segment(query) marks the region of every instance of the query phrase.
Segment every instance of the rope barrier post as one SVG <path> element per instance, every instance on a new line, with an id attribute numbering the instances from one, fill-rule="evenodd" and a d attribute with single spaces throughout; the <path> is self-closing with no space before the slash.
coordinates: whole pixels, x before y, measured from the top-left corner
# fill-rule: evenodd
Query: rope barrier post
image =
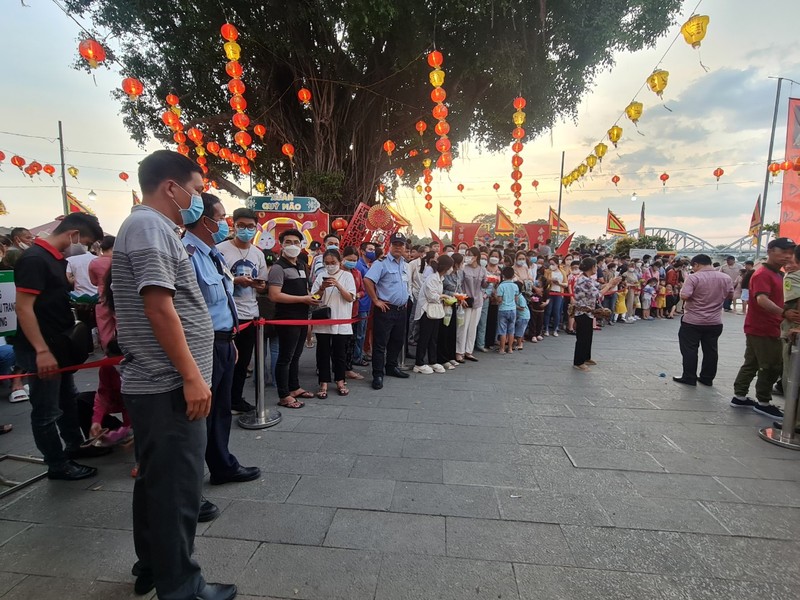
<path id="1" fill-rule="evenodd" d="M 237 422 L 241 428 L 253 430 L 267 428 L 279 424 L 282 418 L 281 413 L 276 409 L 267 407 L 266 402 L 265 383 L 265 353 L 264 330 L 265 326 L 262 321 L 256 321 L 253 325 L 256 329 L 255 360 L 255 375 L 257 379 L 256 404 L 255 410 L 240 416 Z"/>
<path id="2" fill-rule="evenodd" d="M 784 394 L 785 401 L 783 425 L 781 430 L 773 427 L 765 427 L 759 430 L 759 436 L 764 440 L 787 449 L 800 450 L 800 436 L 796 435 L 795 430 L 797 418 L 798 400 L 798 394 L 800 390 L 800 337 L 790 348 L 790 355 L 791 365 L 788 386 Z"/>
<path id="3" fill-rule="evenodd" d="M 9 479 L 0 474 L 0 486 L 8 488 L 0 492 L 0 499 L 34 483 L 46 477 L 47 471 L 45 470 L 40 473 L 24 481 L 17 481 Z M 4 454 L 0 456 L 0 462 L 8 460 L 26 463 L 36 464 L 44 466 L 44 460 L 40 458 L 10 454 Z"/>

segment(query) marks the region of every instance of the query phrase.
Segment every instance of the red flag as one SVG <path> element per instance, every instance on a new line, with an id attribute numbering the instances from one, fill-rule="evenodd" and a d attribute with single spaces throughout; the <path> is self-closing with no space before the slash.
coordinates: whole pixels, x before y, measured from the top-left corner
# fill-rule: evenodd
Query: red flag
<path id="1" fill-rule="evenodd" d="M 800 239 L 800 171 L 793 168 L 783 172 L 783 184 L 779 236 L 791 238 L 795 240 Z M 790 98 L 789 103 L 786 145 L 784 160 L 793 163 L 796 167 L 800 158 L 800 98 Z M 763 222 L 765 215 L 760 215 Z"/>
<path id="2" fill-rule="evenodd" d="M 438 242 L 440 246 L 440 251 L 443 251 L 445 245 L 442 241 L 433 231 L 433 230 L 429 229 L 430 235 L 431 233 L 432 242 Z"/>
<path id="3" fill-rule="evenodd" d="M 607 225 L 606 232 L 611 235 L 626 236 L 626 229 L 623 223 L 609 208 L 607 218 Z"/>
<path id="4" fill-rule="evenodd" d="M 481 223 L 461 223 L 455 222 L 453 230 L 453 244 L 457 246 L 460 243 L 465 243 L 470 247 L 474 245 L 478 231 L 482 225 Z"/>
<path id="5" fill-rule="evenodd" d="M 511 234 L 515 233 L 515 226 L 510 217 L 498 204 L 496 213 L 495 234 Z"/>
<path id="6" fill-rule="evenodd" d="M 549 224 L 552 232 L 559 234 L 565 234 L 569 233 L 569 229 L 567 224 L 564 220 L 560 218 L 558 214 L 550 206 L 549 211 Z"/>
<path id="7" fill-rule="evenodd" d="M 546 240 L 550 238 L 550 226 L 543 224 L 525 224 L 522 226 L 527 236 L 529 248 L 536 244 L 545 244 Z"/>
<path id="8" fill-rule="evenodd" d="M 645 237 L 645 204 L 643 201 L 642 205 L 640 219 L 639 227 L 638 231 L 639 237 Z"/>
<path id="9" fill-rule="evenodd" d="M 565 256 L 569 251 L 572 240 L 574 236 L 574 232 L 568 236 L 562 243 L 555 252 L 555 254 L 561 256 Z"/>
<path id="10" fill-rule="evenodd" d="M 133 206 L 140 205 L 142 202 L 135 190 L 131 190 L 132 196 L 132 200 Z"/>
<path id="11" fill-rule="evenodd" d="M 439 231 L 452 231 L 454 226 L 457 222 L 455 218 L 452 214 L 444 205 L 440 203 L 439 226 Z"/>
<path id="12" fill-rule="evenodd" d="M 76 213 L 81 212 L 90 214 L 94 215 L 93 211 L 86 206 L 77 199 L 71 192 L 67 191 L 67 195 L 68 203 L 69 213 Z"/>
<path id="13" fill-rule="evenodd" d="M 410 222 L 406 218 L 401 215 L 397 211 L 387 204 L 386 207 L 390 212 L 395 223 L 398 228 L 408 227 L 411 226 Z"/>

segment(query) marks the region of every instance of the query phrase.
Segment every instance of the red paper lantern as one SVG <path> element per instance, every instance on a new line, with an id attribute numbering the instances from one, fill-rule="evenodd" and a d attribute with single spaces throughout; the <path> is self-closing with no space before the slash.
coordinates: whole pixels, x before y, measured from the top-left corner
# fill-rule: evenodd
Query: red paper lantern
<path id="1" fill-rule="evenodd" d="M 217 156 L 220 151 L 220 146 L 217 142 L 211 141 L 206 144 L 206 149 L 212 154 Z"/>
<path id="2" fill-rule="evenodd" d="M 304 106 L 309 107 L 312 96 L 311 92 L 305 88 L 301 88 L 297 94 L 299 100 Z"/>
<path id="3" fill-rule="evenodd" d="M 380 194 L 384 194 L 386 190 L 386 188 L 384 184 L 382 183 L 378 185 L 378 190 Z"/>
<path id="4" fill-rule="evenodd" d="M 665 172 L 666 173 L 662 173 L 659 178 L 662 182 L 662 185 L 665 186 L 670 176 Z"/>
<path id="5" fill-rule="evenodd" d="M 79 53 L 88 63 L 91 69 L 95 69 L 101 63 L 105 61 L 106 55 L 104 48 L 98 42 L 93 39 L 86 39 L 79 43 Z"/>
<path id="6" fill-rule="evenodd" d="M 295 153 L 295 149 L 293 145 L 289 143 L 287 143 L 282 146 L 281 150 L 283 154 L 287 156 L 290 160 L 294 158 L 293 157 Z"/>
<path id="7" fill-rule="evenodd" d="M 449 124 L 445 121 L 438 121 L 435 126 L 435 133 L 440 136 L 447 135 L 450 130 Z M 427 154 L 427 149 L 426 152 Z"/>
<path id="8" fill-rule="evenodd" d="M 788 160 L 786 160 L 781 163 L 780 164 L 780 169 L 784 171 L 788 171 L 792 169 L 793 165 L 792 161 Z"/>
<path id="9" fill-rule="evenodd" d="M 228 84 L 228 88 L 229 92 L 233 95 L 241 95 L 245 92 L 246 88 L 245 84 L 239 79 L 231 79 Z"/>
<path id="10" fill-rule="evenodd" d="M 620 178 L 618 175 L 614 175 L 611 179 L 612 182 L 616 187 L 620 180 Z"/>
<path id="11" fill-rule="evenodd" d="M 522 97 L 518 97 L 513 101 L 513 105 L 516 110 L 522 110 L 526 105 L 526 100 Z"/>
<path id="12" fill-rule="evenodd" d="M 522 172 L 518 170 L 513 170 L 515 171 L 512 171 L 511 177 L 514 181 L 518 181 L 523 177 Z"/>
<path id="13" fill-rule="evenodd" d="M 193 127 L 188 130 L 186 136 L 198 146 L 202 141 L 203 137 L 203 133 L 198 129 Z"/>
<path id="14" fill-rule="evenodd" d="M 431 194 L 427 194 L 423 197 L 425 197 L 426 201 L 430 202 L 432 199 L 432 198 Z M 427 205 L 426 206 L 427 208 Z"/>
<path id="15" fill-rule="evenodd" d="M 441 154 L 436 163 L 437 168 L 442 169 L 449 169 L 452 165 L 452 154 L 448 151 Z"/>
<path id="16" fill-rule="evenodd" d="M 11 164 L 17 167 L 21 170 L 22 170 L 24 165 L 26 164 L 26 160 L 18 155 L 14 155 L 11 159 Z"/>
<path id="17" fill-rule="evenodd" d="M 247 107 L 247 103 L 243 96 L 239 95 L 233 95 L 230 100 L 229 103 L 232 108 L 238 112 L 243 112 Z"/>
<path id="18" fill-rule="evenodd" d="M 515 181 L 510 187 L 511 191 L 515 193 L 521 192 L 521 188 L 522 188 L 521 184 L 517 181 Z"/>
<path id="19" fill-rule="evenodd" d="M 524 161 L 522 157 L 517 154 L 515 154 L 512 158 L 512 166 L 518 168 L 522 165 Z"/>
<path id="20" fill-rule="evenodd" d="M 120 172 L 119 175 L 119 177 L 122 181 L 127 182 L 129 178 L 129 175 L 125 172 Z"/>
<path id="21" fill-rule="evenodd" d="M 0 150 L 0 163 L 1 163 L 5 160 L 6 156 L 4 152 Z"/>
<path id="22" fill-rule="evenodd" d="M 122 89 L 128 96 L 131 101 L 137 100 L 139 96 L 143 93 L 143 84 L 138 79 L 129 77 L 123 80 L 122 85 Z"/>
<path id="23" fill-rule="evenodd" d="M 408 156 L 412 158 L 417 156 L 418 154 L 417 150 L 410 150 Z"/>
<path id="24" fill-rule="evenodd" d="M 403 176 L 405 172 L 403 168 L 401 167 L 399 167 L 395 169 L 395 174 L 399 177 L 403 177 Z"/>
<path id="25" fill-rule="evenodd" d="M 249 164 L 245 163 L 240 165 L 240 173 L 244 175 L 249 175 L 251 172 L 251 168 Z"/>
<path id="26" fill-rule="evenodd" d="M 254 149 L 250 148 L 245 153 L 246 158 L 251 161 L 255 161 L 257 157 L 257 153 Z"/>
<path id="27" fill-rule="evenodd" d="M 173 106 L 173 107 L 178 105 L 179 101 L 179 99 L 177 95 L 171 93 L 166 96 L 166 101 L 168 105 Z"/>
<path id="28" fill-rule="evenodd" d="M 427 57 L 427 61 L 430 67 L 434 69 L 442 66 L 443 62 L 443 56 L 441 52 L 435 50 L 430 52 Z"/>
<path id="29" fill-rule="evenodd" d="M 169 110 L 162 113 L 162 119 L 163 123 L 174 130 L 180 122 L 180 118 L 175 113 Z"/>
<path id="30" fill-rule="evenodd" d="M 237 61 L 229 61 L 226 65 L 226 72 L 230 78 L 238 79 L 242 77 L 243 71 L 241 64 Z"/>
<path id="31" fill-rule="evenodd" d="M 432 192 L 432 188 L 430 185 L 426 185 L 424 188 L 424 190 L 425 192 L 430 193 Z"/>
<path id="32" fill-rule="evenodd" d="M 196 161 L 199 165 L 204 166 L 207 164 L 207 158 L 204 156 L 198 156 L 196 160 Z"/>
<path id="33" fill-rule="evenodd" d="M 427 124 L 423 121 L 421 120 L 416 123 L 415 127 L 416 129 L 419 133 L 421 136 L 425 132 L 427 128 Z"/>
<path id="34" fill-rule="evenodd" d="M 187 157 L 190 151 L 190 150 L 188 146 L 184 144 L 179 144 L 177 148 L 177 151 L 181 154 Z"/>
<path id="35" fill-rule="evenodd" d="M 267 130 L 265 126 L 261 124 L 256 124 L 253 129 L 254 133 L 263 141 L 263 137 L 267 132 Z"/>
<path id="36" fill-rule="evenodd" d="M 432 208 L 432 203 L 429 201 L 427 201 L 425 205 L 425 208 L 430 211 Z"/>
<path id="37" fill-rule="evenodd" d="M 716 168 L 713 172 L 713 174 L 716 178 L 717 182 L 724 174 L 724 170 L 721 168 Z"/>
<path id="38" fill-rule="evenodd" d="M 517 140 L 521 140 L 525 135 L 525 131 L 524 129 L 520 127 L 516 127 L 512 132 L 512 137 Z"/>
<path id="39" fill-rule="evenodd" d="M 33 174 L 38 174 L 43 169 L 42 165 L 38 162 L 34 160 L 30 165 L 30 169 L 35 173 Z"/>
<path id="40" fill-rule="evenodd" d="M 232 124 L 241 130 L 246 130 L 249 125 L 250 121 L 249 117 L 244 113 L 238 112 L 234 114 L 232 120 Z"/>
<path id="41" fill-rule="evenodd" d="M 434 103 L 441 103 L 445 101 L 446 97 L 446 92 L 443 88 L 439 87 L 440 88 L 433 88 L 430 95 L 431 99 Z"/>
<path id="42" fill-rule="evenodd" d="M 521 142 L 517 141 L 512 144 L 512 150 L 514 153 L 518 153 L 522 152 L 523 148 L 523 144 Z"/>
<path id="43" fill-rule="evenodd" d="M 436 119 L 440 121 L 447 118 L 449 111 L 447 107 L 441 104 L 437 104 L 432 110 L 432 116 Z"/>
<path id="44" fill-rule="evenodd" d="M 218 153 L 218 155 L 221 159 L 229 161 L 231 160 L 232 153 L 230 149 L 226 148 L 221 148 Z"/>
<path id="45" fill-rule="evenodd" d="M 496 192 L 499 191 L 500 187 L 499 183 L 494 183 L 493 186 L 493 188 Z"/>
<path id="46" fill-rule="evenodd" d="M 516 208 L 514 212 L 516 216 L 520 216 L 522 212 L 520 208 Z"/>
<path id="47" fill-rule="evenodd" d="M 442 153 L 448 152 L 451 148 L 451 143 L 449 139 L 445 137 L 443 137 L 436 141 L 436 147 L 439 152 Z"/>
<path id="48" fill-rule="evenodd" d="M 43 167 L 44 172 L 52 177 L 55 173 L 56 170 L 55 167 L 49 164 L 45 164 Z M 4 154 L 1 158 L 0 156 L 0 163 L 4 157 Z"/>
<path id="49" fill-rule="evenodd" d="M 383 145 L 383 150 L 388 154 L 386 155 L 391 156 L 396 147 L 394 142 L 390 140 L 386 140 Z"/>
<path id="50" fill-rule="evenodd" d="M 538 190 L 538 186 L 539 184 L 538 180 L 535 180 L 535 178 L 532 182 L 532 186 L 536 189 Z"/>
<path id="51" fill-rule="evenodd" d="M 773 163 L 769 165 L 768 169 L 770 173 L 771 173 L 773 177 L 777 177 L 777 176 L 781 169 L 781 167 L 779 163 Z"/>
<path id="52" fill-rule="evenodd" d="M 463 192 L 464 190 L 465 189 L 463 184 L 458 184 L 457 188 L 459 192 Z"/>
<path id="53" fill-rule="evenodd" d="M 340 217 L 334 220 L 331 225 L 334 230 L 338 232 L 344 231 L 348 226 L 348 221 Z"/>
<path id="54" fill-rule="evenodd" d="M 228 41 L 234 41 L 238 38 L 239 34 L 237 28 L 233 25 L 229 23 L 225 23 L 221 28 L 221 34 L 223 38 Z"/>
<path id="55" fill-rule="evenodd" d="M 513 202 L 513 205 L 516 207 L 520 207 L 521 205 L 521 200 L 517 199 Z"/>
<path id="56" fill-rule="evenodd" d="M 180 131 L 176 131 L 173 135 L 173 139 L 177 144 L 181 144 L 186 142 L 187 141 L 187 137 L 184 133 Z"/>
<path id="57" fill-rule="evenodd" d="M 252 143 L 252 139 L 249 133 L 245 131 L 239 131 L 234 135 L 234 139 L 235 143 L 245 149 Z"/>

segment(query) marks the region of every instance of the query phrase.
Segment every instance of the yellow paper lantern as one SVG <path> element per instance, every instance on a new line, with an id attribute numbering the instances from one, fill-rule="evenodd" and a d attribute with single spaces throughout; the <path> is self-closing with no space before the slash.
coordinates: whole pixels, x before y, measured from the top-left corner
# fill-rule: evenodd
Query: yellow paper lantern
<path id="1" fill-rule="evenodd" d="M 621 138 L 623 130 L 620 126 L 614 125 L 607 132 L 609 139 L 613 144 L 616 149 L 617 143 Z"/>
<path id="2" fill-rule="evenodd" d="M 586 158 L 585 162 L 588 167 L 590 172 L 591 172 L 596 165 L 598 161 L 598 157 L 593 154 L 589 154 Z"/>
<path id="3" fill-rule="evenodd" d="M 647 86 L 662 99 L 664 89 L 667 87 L 669 72 L 665 70 L 657 69 L 647 78 Z"/>
<path id="4" fill-rule="evenodd" d="M 606 153 L 608 149 L 607 145 L 601 142 L 597 144 L 594 148 L 594 152 L 600 162 L 601 162 Z"/>
<path id="5" fill-rule="evenodd" d="M 571 182 L 569 178 L 569 177 L 566 176 L 562 178 L 561 181 L 563 187 L 567 187 L 569 186 Z"/>
<path id="6" fill-rule="evenodd" d="M 586 163 L 582 163 L 578 166 L 577 170 L 580 176 L 583 177 L 588 171 L 588 167 Z"/>
<path id="7" fill-rule="evenodd" d="M 78 175 L 79 173 L 79 169 L 73 166 L 71 166 L 67 168 L 67 173 L 72 177 L 77 180 Z"/>
<path id="8" fill-rule="evenodd" d="M 626 107 L 625 112 L 628 117 L 635 125 L 641 117 L 643 113 L 643 105 L 641 102 L 633 101 Z"/>
<path id="9" fill-rule="evenodd" d="M 429 77 L 430 82 L 433 87 L 440 87 L 444 84 L 445 78 L 445 72 L 442 70 L 437 68 L 430 72 Z"/>
<path id="10" fill-rule="evenodd" d="M 514 123 L 517 127 L 521 127 L 525 122 L 526 117 L 526 113 L 520 110 L 514 113 L 512 118 Z"/>
<path id="11" fill-rule="evenodd" d="M 578 172 L 576 168 L 574 170 L 570 172 L 569 177 L 573 183 L 574 182 L 577 181 L 580 177 Z"/>
<path id="12" fill-rule="evenodd" d="M 237 42 L 233 41 L 229 41 L 224 44 L 224 51 L 229 61 L 238 61 L 240 58 L 241 48 Z"/>
<path id="13" fill-rule="evenodd" d="M 686 43 L 691 44 L 694 49 L 699 48 L 707 32 L 707 28 L 710 21 L 709 15 L 699 15 L 695 14 L 686 21 L 680 30 L 683 35 Z"/>
<path id="14" fill-rule="evenodd" d="M 431 167 L 432 161 L 430 158 L 424 158 L 422 162 L 423 165 L 426 169 Z"/>
<path id="15" fill-rule="evenodd" d="M 5 205 L 1 200 L 0 202 L 0 216 L 9 214 L 7 209 Z"/>
<path id="16" fill-rule="evenodd" d="M 258 192 L 263 194 L 266 190 L 266 186 L 264 182 L 258 181 L 255 186 Z"/>
<path id="17" fill-rule="evenodd" d="M 419 194 L 422 194 L 423 188 L 424 187 L 420 184 L 419 184 L 415 187 L 415 191 Z"/>

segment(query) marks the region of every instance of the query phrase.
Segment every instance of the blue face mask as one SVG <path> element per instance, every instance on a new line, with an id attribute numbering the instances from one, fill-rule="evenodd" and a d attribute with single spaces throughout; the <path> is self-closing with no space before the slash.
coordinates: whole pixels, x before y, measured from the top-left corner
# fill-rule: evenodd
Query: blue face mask
<path id="1" fill-rule="evenodd" d="M 326 250 L 339 250 L 339 246 L 338 245 L 330 244 L 326 246 Z"/>
<path id="2" fill-rule="evenodd" d="M 357 267 L 357 261 L 352 261 L 346 260 L 342 263 L 345 268 L 353 270 Z"/>
<path id="3" fill-rule="evenodd" d="M 212 234 L 212 239 L 215 244 L 219 244 L 227 238 L 229 234 L 229 228 L 227 223 L 224 219 L 217 222 L 218 227 L 218 231 Z"/>
<path id="4" fill-rule="evenodd" d="M 190 195 L 191 199 L 190 206 L 183 210 L 173 198 L 173 202 L 178 206 L 181 218 L 184 225 L 195 223 L 202 217 L 203 211 L 204 209 L 202 197 L 198 194 L 192 193 L 180 186 L 177 186 L 185 192 Z"/>
<path id="5" fill-rule="evenodd" d="M 256 231 L 255 229 L 250 229 L 244 228 L 246 229 L 236 229 L 236 237 L 243 242 L 249 242 L 255 237 Z"/>
<path id="6" fill-rule="evenodd" d="M 376 256 L 376 253 L 373 251 L 367 251 L 369 252 L 365 252 L 365 256 L 368 260 L 372 261 L 375 260 Z"/>

